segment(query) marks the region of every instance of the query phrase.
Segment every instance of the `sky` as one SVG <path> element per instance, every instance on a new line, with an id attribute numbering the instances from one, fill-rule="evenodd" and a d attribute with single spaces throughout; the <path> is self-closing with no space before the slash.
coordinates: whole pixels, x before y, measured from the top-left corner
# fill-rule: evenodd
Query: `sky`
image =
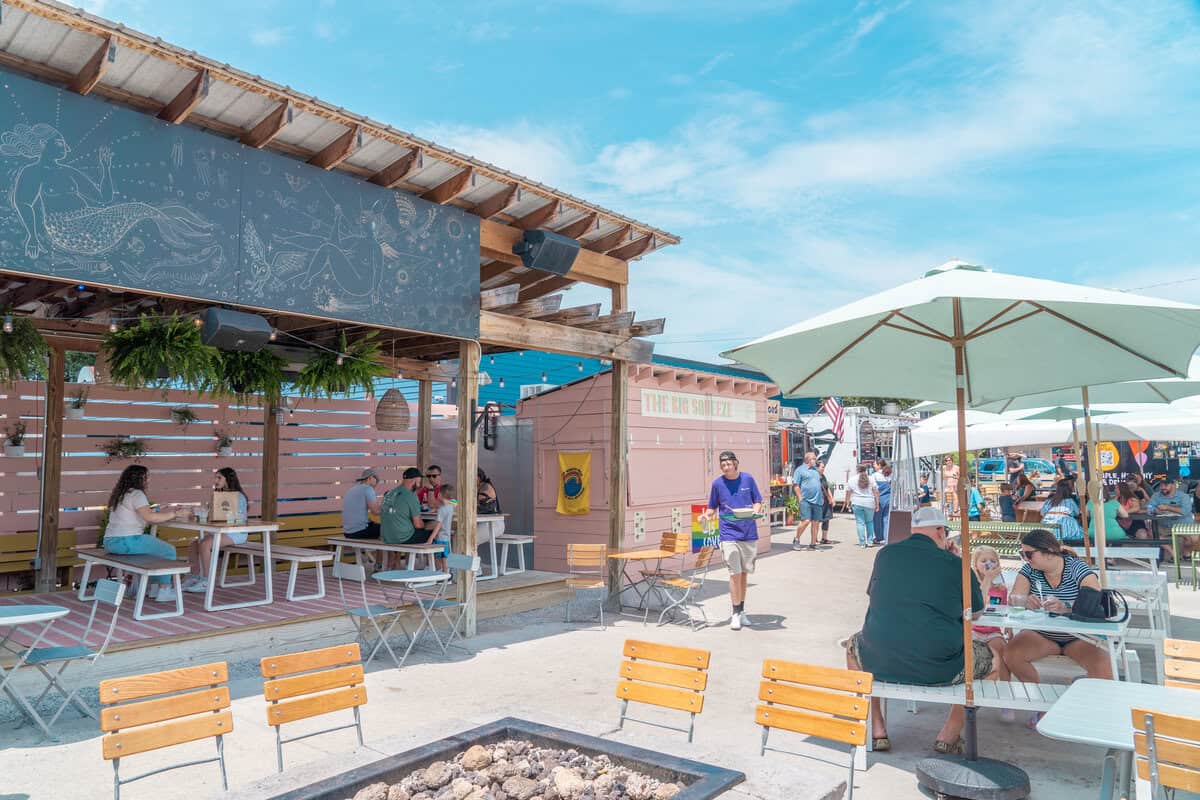
<path id="1" fill-rule="evenodd" d="M 681 236 L 683 241 L 632 264 L 630 304 L 641 318 L 668 318 L 657 352 L 709 361 L 738 344 L 908 279 L 954 258 L 995 269 L 1200 303 L 1200 3 L 1182 1 L 1007 2 L 620 0 L 384 2 L 377 0 L 208 0 L 203 4 L 121 0 L 89 0 L 90 11 L 544 182 Z M 564 306 L 608 299 L 582 284 L 569 292 Z"/>

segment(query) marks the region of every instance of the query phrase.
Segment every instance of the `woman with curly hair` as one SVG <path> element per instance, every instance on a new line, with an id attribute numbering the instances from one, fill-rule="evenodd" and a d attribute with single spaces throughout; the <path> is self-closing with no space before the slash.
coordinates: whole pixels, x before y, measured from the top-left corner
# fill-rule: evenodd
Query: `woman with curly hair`
<path id="1" fill-rule="evenodd" d="M 174 521 L 179 514 L 174 510 L 155 511 L 145 493 L 149 483 L 147 467 L 132 464 L 123 470 L 110 496 L 108 504 L 108 520 L 103 532 L 102 545 L 106 552 L 123 555 L 149 555 L 174 561 L 176 554 L 174 546 L 146 532 L 147 526 Z M 158 591 L 151 598 L 163 602 L 176 601 L 177 595 L 170 585 L 171 576 L 151 576 L 151 581 Z"/>

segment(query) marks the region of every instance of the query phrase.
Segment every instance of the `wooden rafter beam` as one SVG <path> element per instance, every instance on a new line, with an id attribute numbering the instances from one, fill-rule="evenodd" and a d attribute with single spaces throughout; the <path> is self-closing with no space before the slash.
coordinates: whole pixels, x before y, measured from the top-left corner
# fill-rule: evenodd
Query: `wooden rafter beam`
<path id="1" fill-rule="evenodd" d="M 497 313 L 502 313 L 514 316 L 526 316 L 536 318 L 546 316 L 559 311 L 563 298 L 562 294 L 557 294 L 537 299 L 532 301 L 518 302 L 490 309 Z"/>
<path id="2" fill-rule="evenodd" d="M 88 95 L 100 81 L 115 57 L 115 37 L 109 36 L 104 39 L 99 47 L 76 75 L 70 85 L 71 90 L 81 95 Z"/>
<path id="3" fill-rule="evenodd" d="M 507 316 L 486 311 L 481 314 L 480 340 L 483 344 L 522 350 L 528 349 L 560 353 L 574 356 L 604 358 L 637 362 L 649 362 L 653 353 L 653 344 L 642 340 L 629 340 L 625 337 L 601 332 L 583 330 L 549 322 Z"/>
<path id="4" fill-rule="evenodd" d="M 606 287 L 628 284 L 628 266 L 625 262 L 591 250 L 580 250 L 572 267 L 567 276 L 575 280 Z M 516 266 L 523 266 L 520 257 L 513 254 L 512 249 L 523 237 L 523 231 L 489 220 L 482 220 L 480 228 L 481 257 L 490 258 Z"/>
<path id="5" fill-rule="evenodd" d="M 572 325 L 594 321 L 599 317 L 600 303 L 562 309 L 554 313 L 545 315 L 540 318 L 546 321 L 567 325 Z"/>
<path id="6" fill-rule="evenodd" d="M 457 198 L 470 189 L 474 176 L 474 170 L 470 168 L 464 168 L 446 180 L 421 194 L 422 198 L 438 204 L 445 204 Z"/>
<path id="7" fill-rule="evenodd" d="M 531 230 L 543 227 L 557 216 L 561 207 L 560 201 L 552 200 L 547 204 L 524 216 L 513 221 L 513 226 L 526 230 Z"/>
<path id="8" fill-rule="evenodd" d="M 318 152 L 308 159 L 309 164 L 321 169 L 330 170 L 339 165 L 355 152 L 358 147 L 362 137 L 362 127 L 357 125 L 340 135 Z"/>
<path id="9" fill-rule="evenodd" d="M 513 265 L 499 261 L 495 261 L 481 266 L 480 271 L 480 278 L 481 284 L 488 282 L 505 275 L 514 269 Z"/>
<path id="10" fill-rule="evenodd" d="M 471 213 L 482 218 L 487 219 L 504 211 L 515 203 L 520 201 L 521 193 L 520 188 L 513 183 L 502 187 L 500 191 L 488 198 L 478 203 L 470 209 Z"/>
<path id="11" fill-rule="evenodd" d="M 245 133 L 240 139 L 241 143 L 253 148 L 262 148 L 274 140 L 291 121 L 293 116 L 292 103 L 284 101 L 274 108 L 250 130 Z"/>
<path id="12" fill-rule="evenodd" d="M 665 318 L 659 318 L 657 319 L 640 321 L 634 324 L 630 327 L 629 333 L 636 337 L 641 337 L 658 335 L 663 333 L 665 329 Z"/>
<path id="13" fill-rule="evenodd" d="M 630 260 L 641 256 L 654 247 L 655 239 L 651 234 L 640 239 L 608 252 L 610 256 L 626 262 Z"/>
<path id="14" fill-rule="evenodd" d="M 575 281 L 571 278 L 549 275 L 540 280 L 522 288 L 517 300 L 530 300 L 553 293 L 574 285 Z"/>
<path id="15" fill-rule="evenodd" d="M 369 182 L 388 188 L 393 188 L 402 183 L 411 175 L 423 167 L 423 157 L 421 148 L 413 148 L 407 153 L 386 167 L 369 178 Z"/>
<path id="16" fill-rule="evenodd" d="M 131 296 L 121 293 L 98 290 L 80 303 L 68 308 L 64 318 L 84 318 L 105 312 L 120 305 L 130 302 Z"/>
<path id="17" fill-rule="evenodd" d="M 571 238 L 578 238 L 594 228 L 598 219 L 598 215 L 595 212 L 585 215 L 578 220 L 567 225 L 557 230 L 558 234 Z"/>
<path id="18" fill-rule="evenodd" d="M 635 316 L 635 312 L 629 311 L 624 311 L 601 316 L 592 321 L 580 323 L 579 327 L 590 330 L 601 330 L 614 333 L 629 328 L 633 323 Z"/>
<path id="19" fill-rule="evenodd" d="M 179 124 L 186 120 L 189 115 L 207 94 L 210 76 L 208 69 L 201 69 L 170 102 L 166 104 L 158 114 L 158 118 L 173 124 Z"/>
<path id="20" fill-rule="evenodd" d="M 594 240 L 583 243 L 583 247 L 587 250 L 600 253 L 605 253 L 621 245 L 627 241 L 631 231 L 631 226 L 625 225 Z"/>
<path id="21" fill-rule="evenodd" d="M 515 284 L 508 284 L 494 288 L 480 290 L 480 303 L 482 309 L 494 309 L 501 306 L 518 302 L 518 298 L 521 286 Z"/>
<path id="22" fill-rule="evenodd" d="M 384 357 L 382 361 L 406 379 L 421 380 L 430 380 L 442 382 L 451 380 L 457 377 L 457 367 L 448 365 L 439 365 L 434 361 L 395 357 Z M 454 340 L 445 340 L 446 350 L 457 349 L 459 343 Z"/>
<path id="23" fill-rule="evenodd" d="M 13 287 L 6 291 L 0 298 L 0 307 L 17 309 L 29 303 L 41 300 L 66 288 L 63 284 L 33 279 L 19 287 Z"/>

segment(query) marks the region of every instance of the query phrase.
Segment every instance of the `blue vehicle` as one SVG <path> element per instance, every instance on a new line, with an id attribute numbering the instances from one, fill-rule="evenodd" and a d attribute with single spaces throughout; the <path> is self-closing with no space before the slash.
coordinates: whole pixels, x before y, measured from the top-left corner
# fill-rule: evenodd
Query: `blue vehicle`
<path id="1" fill-rule="evenodd" d="M 1007 459 L 1000 457 L 991 457 L 976 460 L 976 467 L 979 483 L 1008 481 L 1007 466 Z M 1049 460 L 1041 458 L 1025 458 L 1024 462 L 1026 474 L 1031 476 L 1034 471 L 1039 473 L 1036 482 L 1040 489 L 1047 489 L 1053 486 L 1056 479 L 1056 472 L 1054 464 Z"/>

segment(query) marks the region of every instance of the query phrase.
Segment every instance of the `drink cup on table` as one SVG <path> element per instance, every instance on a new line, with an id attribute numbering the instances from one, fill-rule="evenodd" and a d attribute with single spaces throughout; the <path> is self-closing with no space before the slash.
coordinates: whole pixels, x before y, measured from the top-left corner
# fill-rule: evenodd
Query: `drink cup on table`
<path id="1" fill-rule="evenodd" d="M 207 524 L 209 516 L 209 511 L 206 506 L 202 506 L 197 509 L 196 513 L 197 521 L 201 524 Z"/>

